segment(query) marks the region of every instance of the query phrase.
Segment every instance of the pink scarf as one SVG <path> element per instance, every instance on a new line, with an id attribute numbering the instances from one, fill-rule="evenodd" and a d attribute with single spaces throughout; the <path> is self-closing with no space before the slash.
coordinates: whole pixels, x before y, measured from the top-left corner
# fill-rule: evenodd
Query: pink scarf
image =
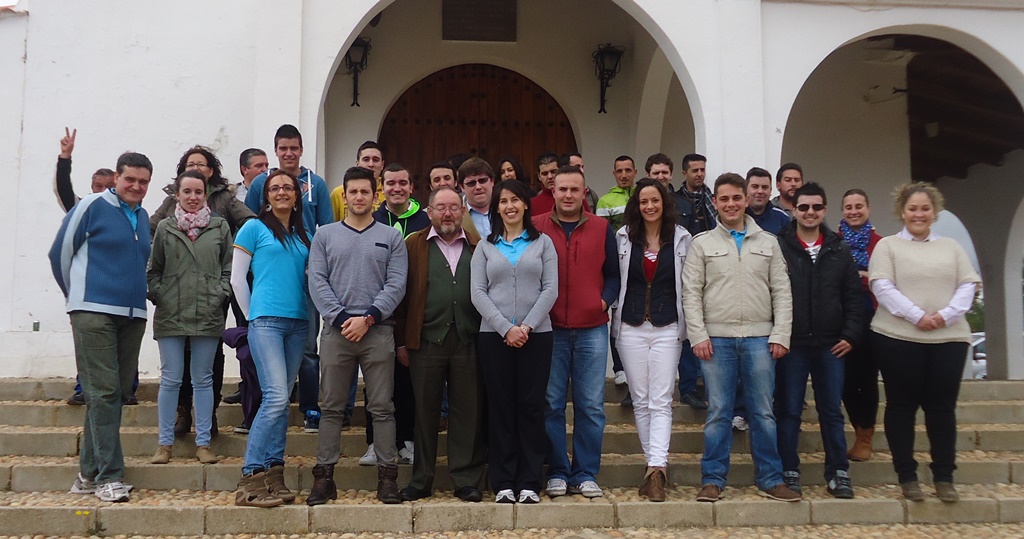
<path id="1" fill-rule="evenodd" d="M 193 213 L 187 212 L 178 204 L 175 208 L 174 216 L 177 221 L 179 229 L 186 233 L 191 241 L 195 241 L 200 234 L 202 229 L 209 225 L 211 216 L 211 210 L 204 202 L 204 206 L 197 212 Z"/>

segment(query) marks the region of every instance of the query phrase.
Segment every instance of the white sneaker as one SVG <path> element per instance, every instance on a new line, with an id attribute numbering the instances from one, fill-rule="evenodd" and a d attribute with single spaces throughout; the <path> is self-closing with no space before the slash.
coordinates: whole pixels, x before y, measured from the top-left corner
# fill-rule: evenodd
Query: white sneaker
<path id="1" fill-rule="evenodd" d="M 113 481 L 97 486 L 95 494 L 101 501 L 110 502 L 126 502 L 130 500 L 130 492 L 126 485 L 119 481 Z"/>
<path id="2" fill-rule="evenodd" d="M 564 479 L 556 478 L 552 478 L 547 481 L 545 490 L 548 496 L 552 498 L 560 496 L 566 495 L 567 491 L 567 483 Z"/>
<path id="3" fill-rule="evenodd" d="M 499 491 L 496 495 L 495 499 L 495 503 L 515 503 L 515 497 L 514 492 L 510 489 L 504 489 Z"/>
<path id="4" fill-rule="evenodd" d="M 519 493 L 518 503 L 527 504 L 535 504 L 541 502 L 537 493 L 533 491 L 528 489 L 524 489 Z"/>
<path id="5" fill-rule="evenodd" d="M 625 372 L 620 370 L 614 373 L 614 383 L 619 386 L 627 384 L 627 380 Z"/>
<path id="6" fill-rule="evenodd" d="M 414 458 L 414 449 L 413 442 L 409 441 L 404 441 L 404 447 L 398 451 L 398 464 L 406 464 L 410 465 L 413 464 Z"/>
<path id="7" fill-rule="evenodd" d="M 603 491 L 595 481 L 585 481 L 569 489 L 569 494 L 580 494 L 587 498 L 595 498 L 603 496 Z"/>
<path id="8" fill-rule="evenodd" d="M 368 447 L 366 452 L 358 461 L 359 465 L 364 466 L 377 466 L 377 459 L 374 447 L 372 443 Z"/>
<path id="9" fill-rule="evenodd" d="M 737 430 L 742 432 L 747 431 L 749 427 L 746 419 L 740 416 L 735 416 L 732 420 L 732 427 Z"/>
<path id="10" fill-rule="evenodd" d="M 70 493 L 77 494 L 92 494 L 96 492 L 97 486 L 95 482 L 87 479 L 79 472 L 74 483 L 70 490 Z M 130 492 L 134 489 L 133 485 L 126 483 L 121 484 Z"/>

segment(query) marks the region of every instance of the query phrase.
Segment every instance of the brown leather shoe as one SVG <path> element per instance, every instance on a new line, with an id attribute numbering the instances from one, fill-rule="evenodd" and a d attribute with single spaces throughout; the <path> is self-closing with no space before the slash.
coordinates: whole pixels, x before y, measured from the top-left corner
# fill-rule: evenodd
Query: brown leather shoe
<path id="1" fill-rule="evenodd" d="M 401 503 L 401 497 L 399 488 L 397 483 L 398 467 L 377 466 L 378 474 L 377 499 L 386 504 L 396 504 Z"/>
<path id="2" fill-rule="evenodd" d="M 667 498 L 667 485 L 668 481 L 665 467 L 654 467 L 651 472 L 650 479 L 651 484 L 648 490 L 648 499 L 653 502 L 664 502 Z"/>
<path id="3" fill-rule="evenodd" d="M 722 489 L 715 485 L 711 484 L 705 484 L 700 490 L 696 498 L 697 502 L 713 502 L 718 501 L 721 497 Z"/>
<path id="4" fill-rule="evenodd" d="M 764 496 L 774 500 L 786 502 L 798 502 L 801 498 L 801 494 L 795 492 L 785 485 L 785 483 L 780 483 L 775 486 L 762 492 Z"/>
<path id="5" fill-rule="evenodd" d="M 871 458 L 873 450 L 873 440 L 874 428 L 864 428 L 854 427 L 855 431 L 855 442 L 848 452 L 848 456 L 849 460 L 857 462 L 867 461 Z"/>
<path id="6" fill-rule="evenodd" d="M 284 475 L 284 465 L 274 465 L 266 471 L 266 479 L 267 487 L 269 493 L 279 498 L 286 503 L 290 503 L 294 501 L 296 496 L 285 484 Z"/>
<path id="7" fill-rule="evenodd" d="M 924 501 L 925 497 L 918 481 L 909 481 L 900 484 L 904 498 L 910 501 Z"/>
<path id="8" fill-rule="evenodd" d="M 950 503 L 954 503 L 959 501 L 959 496 L 952 482 L 935 482 L 934 485 L 937 497 L 943 502 Z"/>

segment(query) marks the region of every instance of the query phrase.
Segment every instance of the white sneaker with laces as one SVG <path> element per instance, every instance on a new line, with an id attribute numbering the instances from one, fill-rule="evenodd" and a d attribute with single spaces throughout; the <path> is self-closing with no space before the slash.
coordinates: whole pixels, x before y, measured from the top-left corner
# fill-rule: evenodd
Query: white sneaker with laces
<path id="1" fill-rule="evenodd" d="M 361 457 L 359 459 L 358 463 L 362 466 L 377 466 L 377 459 L 375 451 L 373 444 L 370 444 L 367 449 L 366 453 Z"/>
<path id="2" fill-rule="evenodd" d="M 614 373 L 614 383 L 619 386 L 627 384 L 627 380 L 625 372 L 620 370 Z"/>
<path id="3" fill-rule="evenodd" d="M 413 442 L 409 441 L 404 441 L 404 447 L 398 451 L 398 464 L 406 464 L 410 465 L 413 464 L 414 458 L 414 449 Z"/>
<path id="4" fill-rule="evenodd" d="M 567 491 L 567 483 L 564 479 L 558 478 L 552 478 L 547 481 L 545 490 L 548 496 L 552 498 L 560 496 L 566 495 Z"/>
<path id="5" fill-rule="evenodd" d="M 495 499 L 495 503 L 515 503 L 515 497 L 514 492 L 510 489 L 504 489 L 499 491 L 496 495 Z"/>
<path id="6" fill-rule="evenodd" d="M 518 503 L 529 504 L 535 504 L 541 502 L 537 493 L 533 491 L 528 489 L 524 489 L 519 493 Z"/>
<path id="7" fill-rule="evenodd" d="M 130 500 L 130 492 L 126 485 L 120 481 L 113 481 L 97 486 L 95 494 L 101 501 L 110 502 L 126 502 Z"/>
<path id="8" fill-rule="evenodd" d="M 603 491 L 595 481 L 584 481 L 578 485 L 574 486 L 569 489 L 569 494 L 580 494 L 587 498 L 595 498 L 603 496 Z"/>
<path id="9" fill-rule="evenodd" d="M 70 493 L 77 494 L 91 494 L 96 492 L 96 484 L 92 481 L 87 479 L 79 472 L 76 479 L 70 490 Z"/>
<path id="10" fill-rule="evenodd" d="M 745 418 L 741 416 L 735 416 L 732 420 L 732 427 L 737 430 L 742 432 L 748 430 L 749 426 Z"/>

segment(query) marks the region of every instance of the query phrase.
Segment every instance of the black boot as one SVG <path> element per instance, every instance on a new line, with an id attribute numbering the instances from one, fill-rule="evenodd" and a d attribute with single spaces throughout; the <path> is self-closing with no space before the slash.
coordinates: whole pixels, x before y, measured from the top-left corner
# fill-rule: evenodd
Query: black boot
<path id="1" fill-rule="evenodd" d="M 386 504 L 397 504 L 402 502 L 399 488 L 397 483 L 398 467 L 377 466 L 378 474 L 377 499 Z"/>
<path id="2" fill-rule="evenodd" d="M 190 408 L 183 406 L 178 406 L 176 419 L 173 432 L 176 437 L 182 437 L 191 431 L 192 423 L 192 416 Z"/>
<path id="3" fill-rule="evenodd" d="M 337 488 L 333 477 L 335 465 L 331 464 L 324 465 L 318 464 L 313 467 L 312 473 L 314 480 L 310 493 L 306 500 L 307 505 L 312 506 L 324 504 L 328 501 L 337 499 Z"/>

